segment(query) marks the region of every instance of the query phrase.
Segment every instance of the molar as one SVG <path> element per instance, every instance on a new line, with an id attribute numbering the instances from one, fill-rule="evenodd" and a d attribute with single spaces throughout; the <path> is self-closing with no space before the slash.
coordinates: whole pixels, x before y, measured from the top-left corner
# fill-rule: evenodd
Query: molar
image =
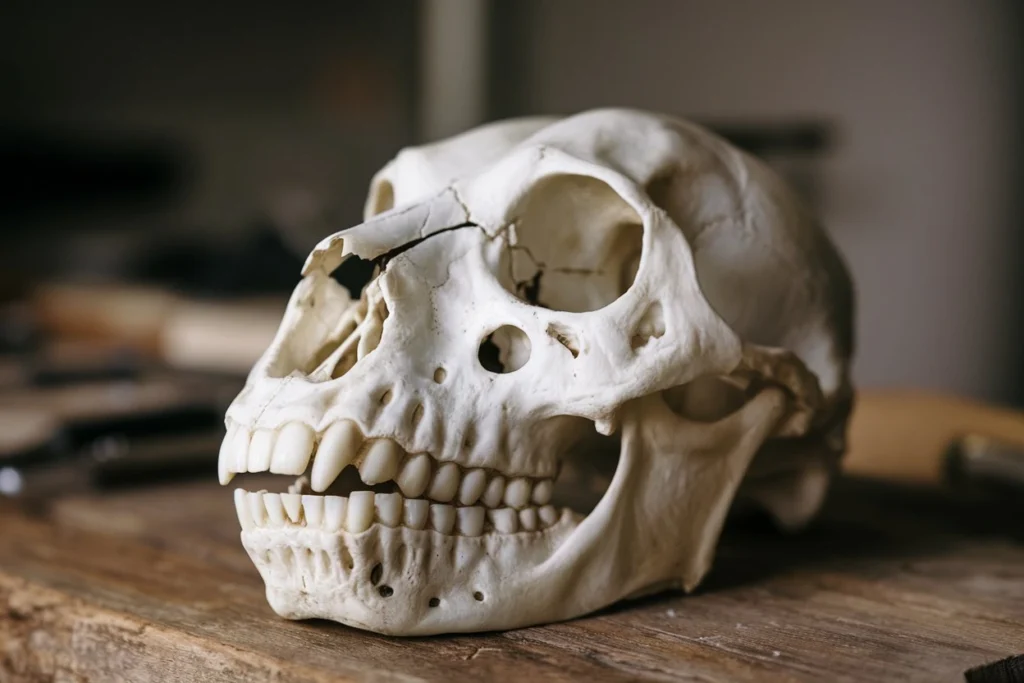
<path id="1" fill-rule="evenodd" d="M 304 472 L 308 464 L 315 442 L 315 434 L 309 426 L 299 422 L 292 422 L 284 426 L 279 432 L 272 457 L 270 471 L 277 474 L 299 475 Z"/>
<path id="2" fill-rule="evenodd" d="M 553 492 L 553 479 L 545 479 L 540 481 L 534 486 L 531 499 L 534 504 L 540 506 L 547 505 L 551 500 Z"/>
<path id="3" fill-rule="evenodd" d="M 450 502 L 454 498 L 459 486 L 459 468 L 454 462 L 447 462 L 442 465 L 435 474 L 428 493 L 428 497 L 439 502 Z"/>
<path id="4" fill-rule="evenodd" d="M 516 510 L 507 507 L 487 511 L 487 516 L 493 526 L 498 532 L 510 534 L 518 531 L 518 515 Z"/>
<path id="5" fill-rule="evenodd" d="M 324 434 L 314 459 L 311 475 L 311 486 L 315 492 L 323 492 L 330 486 L 345 467 L 353 461 L 362 443 L 362 436 L 357 426 L 350 420 L 340 420 L 329 427 Z"/>
<path id="6" fill-rule="evenodd" d="M 520 528 L 526 531 L 535 531 L 538 527 L 538 513 L 536 508 L 528 507 L 519 511 L 519 520 Z"/>
<path id="7" fill-rule="evenodd" d="M 557 522 L 558 518 L 558 512 L 552 505 L 543 505 L 538 511 L 539 518 L 545 527 L 551 526 Z"/>
<path id="8" fill-rule="evenodd" d="M 531 482 L 525 478 L 516 478 L 509 482 L 505 489 L 504 496 L 504 501 L 507 506 L 518 509 L 523 508 L 529 503 L 532 486 Z"/>

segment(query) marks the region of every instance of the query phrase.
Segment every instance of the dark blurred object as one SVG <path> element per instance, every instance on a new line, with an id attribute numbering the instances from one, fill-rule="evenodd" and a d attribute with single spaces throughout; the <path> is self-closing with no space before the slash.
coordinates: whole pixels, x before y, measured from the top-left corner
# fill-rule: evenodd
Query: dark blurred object
<path id="1" fill-rule="evenodd" d="M 168 203 L 182 196 L 189 175 L 184 157 L 176 147 L 168 142 L 145 138 L 133 139 L 125 135 L 115 136 L 86 135 L 45 131 L 2 129 L 0 133 L 0 170 L 6 180 L 0 186 L 0 214 L 8 217 L 82 210 L 112 205 L 127 209 Z M 0 222 L 0 232 L 16 228 L 16 224 Z"/>
<path id="2" fill-rule="evenodd" d="M 969 434 L 956 439 L 951 445 L 945 457 L 946 478 L 954 487 L 982 494 L 999 494 L 1018 499 L 1024 491 L 1024 448 L 980 434 Z"/>
<path id="3" fill-rule="evenodd" d="M 966 683 L 1024 683 L 1024 655 L 1016 655 L 988 664 L 973 668 L 965 672 L 964 676 Z"/>
<path id="4" fill-rule="evenodd" d="M 306 254 L 298 254 L 283 238 L 281 232 L 264 220 L 252 224 L 236 238 L 227 242 L 213 243 L 199 236 L 176 239 L 140 255 L 139 259 L 128 267 L 125 277 L 131 280 L 158 284 L 183 294 L 224 297 L 289 292 L 298 281 Z"/>

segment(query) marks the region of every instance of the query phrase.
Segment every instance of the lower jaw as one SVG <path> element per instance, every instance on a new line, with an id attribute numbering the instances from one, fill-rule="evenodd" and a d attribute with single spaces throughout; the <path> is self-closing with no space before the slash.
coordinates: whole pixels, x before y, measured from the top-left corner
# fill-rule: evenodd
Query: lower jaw
<path id="1" fill-rule="evenodd" d="M 523 592 L 539 586 L 537 573 L 582 523 L 582 516 L 564 508 L 556 522 L 543 530 L 505 534 L 490 532 L 471 537 L 376 524 L 361 533 L 298 528 L 264 528 L 244 530 L 240 538 L 265 583 L 268 602 L 277 614 L 288 619 L 324 618 L 358 628 L 394 635 L 421 635 L 518 627 L 531 620 L 523 610 Z"/>

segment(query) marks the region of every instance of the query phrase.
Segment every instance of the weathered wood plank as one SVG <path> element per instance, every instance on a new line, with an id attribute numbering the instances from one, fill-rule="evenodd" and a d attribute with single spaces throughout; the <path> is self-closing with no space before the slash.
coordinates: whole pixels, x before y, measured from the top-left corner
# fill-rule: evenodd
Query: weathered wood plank
<path id="1" fill-rule="evenodd" d="M 603 681 L 957 681 L 967 668 L 1024 651 L 1024 507 L 1013 501 L 963 499 L 934 489 L 847 479 L 837 485 L 819 521 L 803 533 L 787 536 L 753 523 L 729 529 L 709 580 L 696 594 L 654 596 L 567 623 L 495 634 L 409 639 L 387 638 L 324 622 L 294 623 L 277 618 L 265 603 L 261 581 L 240 546 L 230 493 L 214 484 L 193 484 L 64 499 L 35 514 L 10 504 L 0 505 L 0 680 L 4 682 L 276 681 L 280 683 L 338 681 L 578 680 Z"/>

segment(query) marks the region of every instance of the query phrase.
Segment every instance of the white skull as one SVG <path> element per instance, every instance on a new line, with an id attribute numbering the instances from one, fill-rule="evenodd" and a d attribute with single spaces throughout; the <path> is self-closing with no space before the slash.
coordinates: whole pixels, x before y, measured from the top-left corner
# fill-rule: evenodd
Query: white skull
<path id="1" fill-rule="evenodd" d="M 324 239 L 310 256 L 277 336 L 227 413 L 228 435 L 221 453 L 221 483 L 240 471 L 306 475 L 287 494 L 235 491 L 243 544 L 261 573 L 272 609 L 286 618 L 324 618 L 388 634 L 412 635 L 503 629 L 572 618 L 631 596 L 671 587 L 694 588 L 710 566 L 720 530 L 736 496 L 769 510 L 784 526 L 797 527 L 815 514 L 839 455 L 852 396 L 849 380 L 852 306 L 851 283 L 835 250 L 775 173 L 693 124 L 632 110 L 599 110 L 563 119 L 529 119 L 489 125 L 443 142 L 403 151 L 373 179 L 364 224 Z M 581 482 L 612 446 L 619 456 L 609 488 L 588 515 L 550 504 L 561 463 Z M 348 254 L 378 261 L 378 273 L 356 302 L 329 275 Z M 348 479 L 343 495 L 316 495 Z"/>

